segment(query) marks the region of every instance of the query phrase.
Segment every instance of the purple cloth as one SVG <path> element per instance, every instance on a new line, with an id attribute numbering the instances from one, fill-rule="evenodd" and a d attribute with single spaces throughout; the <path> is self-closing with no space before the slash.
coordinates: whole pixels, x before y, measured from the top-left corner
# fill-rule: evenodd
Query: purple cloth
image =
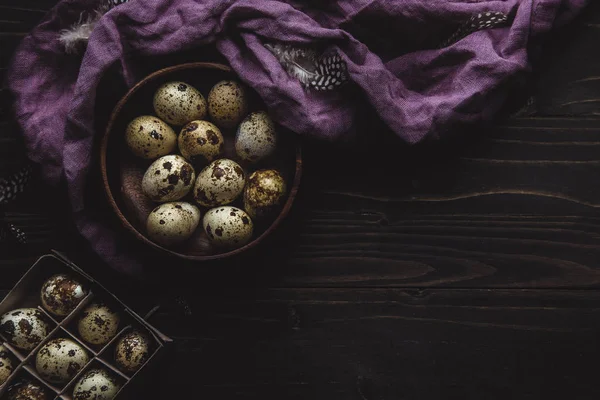
<path id="1" fill-rule="evenodd" d="M 140 259 L 118 245 L 121 236 L 94 214 L 95 202 L 86 197 L 85 187 L 93 154 L 94 124 L 96 93 L 100 80 L 115 63 L 128 86 L 142 78 L 136 74 L 135 57 L 165 55 L 207 44 L 214 44 L 241 78 L 261 95 L 276 121 L 300 134 L 331 140 L 339 139 L 352 130 L 357 102 L 349 96 L 306 91 L 288 75 L 261 42 L 265 40 L 304 44 L 325 43 L 337 50 L 347 64 L 350 78 L 385 123 L 407 143 L 416 143 L 431 135 L 439 134 L 451 123 L 477 121 L 492 115 L 503 99 L 502 83 L 528 67 L 528 51 L 543 34 L 568 21 L 587 4 L 587 0 L 333 0 L 326 1 L 283 0 L 133 0 L 108 12 L 96 26 L 83 59 L 66 55 L 57 39 L 58 31 L 78 20 L 82 11 L 94 9 L 99 3 L 88 0 L 62 0 L 20 45 L 8 74 L 8 83 L 15 96 L 16 116 L 24 132 L 30 158 L 43 165 L 45 179 L 54 183 L 66 180 L 78 229 L 106 261 L 121 271 L 134 273 L 140 270 Z M 449 47 L 439 49 L 430 45 L 478 12 L 500 11 L 511 16 L 509 26 L 473 33 Z"/>

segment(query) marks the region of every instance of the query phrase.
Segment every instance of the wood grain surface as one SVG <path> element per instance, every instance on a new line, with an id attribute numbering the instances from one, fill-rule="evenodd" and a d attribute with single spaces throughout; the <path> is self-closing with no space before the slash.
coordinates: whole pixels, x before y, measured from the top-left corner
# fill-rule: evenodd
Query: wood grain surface
<path id="1" fill-rule="evenodd" d="M 600 58 L 596 49 L 600 38 L 600 4 L 594 2 L 576 22 L 549 36 L 523 96 L 530 100 L 517 116 L 505 117 L 488 126 L 465 129 L 446 141 L 407 149 L 375 121 L 367 119 L 368 133 L 357 148 L 305 142 L 305 175 L 297 202 L 279 235 L 252 256 L 226 264 L 180 265 L 160 258 L 144 283 L 135 282 L 106 268 L 77 235 L 69 220 L 69 206 L 64 192 L 37 181 L 26 194 L 3 209 L 7 220 L 23 228 L 31 240 L 26 249 L 0 248 L 0 296 L 4 296 L 37 257 L 54 248 L 62 250 L 142 313 L 156 303 L 163 305 L 152 322 L 176 340 L 176 349 L 152 398 L 198 398 L 253 399 L 259 398 L 372 400 L 391 399 L 531 399 L 554 398 L 595 399 L 600 395 L 594 364 L 600 356 L 600 184 Z M 15 47 L 56 2 L 52 0 L 3 0 L 0 6 L 0 75 L 3 79 Z M 18 168 L 25 160 L 19 130 L 11 115 L 11 100 L 4 83 L 0 88 L 0 176 Z"/>

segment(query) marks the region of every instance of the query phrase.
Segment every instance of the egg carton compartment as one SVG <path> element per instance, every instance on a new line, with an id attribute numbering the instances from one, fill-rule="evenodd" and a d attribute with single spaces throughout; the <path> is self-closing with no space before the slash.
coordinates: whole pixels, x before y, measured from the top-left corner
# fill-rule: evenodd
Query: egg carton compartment
<path id="1" fill-rule="evenodd" d="M 7 312 L 19 308 L 42 306 L 40 296 L 43 283 L 52 276 L 58 274 L 68 274 L 82 283 L 88 282 L 90 278 L 84 272 L 74 270 L 52 255 L 47 255 L 41 257 L 34 265 L 18 282 L 0 304 L 0 316 Z"/>
<path id="2" fill-rule="evenodd" d="M 144 369 L 147 364 L 151 363 L 153 358 L 159 351 L 162 347 L 159 340 L 154 336 L 153 332 L 138 324 L 133 324 L 124 328 L 103 350 L 99 356 L 99 359 L 111 366 L 115 369 L 120 371 L 120 373 L 129 378 L 137 377 L 135 376 Z M 136 372 L 122 371 L 116 361 L 116 347 L 120 340 L 130 333 L 136 331 L 140 332 L 146 336 L 149 341 L 149 345 L 148 354 L 146 359 Z"/>
<path id="3" fill-rule="evenodd" d="M 58 393 L 52 387 L 48 385 L 35 374 L 20 366 L 6 383 L 0 387 L 0 400 L 7 400 L 10 392 L 15 390 L 26 382 L 30 382 L 44 391 L 48 399 L 54 398 Z"/>
<path id="4" fill-rule="evenodd" d="M 10 349 L 12 353 L 16 355 L 18 359 L 22 362 L 29 356 L 35 352 L 42 344 L 49 337 L 55 332 L 59 329 L 58 323 L 44 310 L 39 307 L 35 307 L 36 310 L 40 311 L 43 319 L 48 325 L 48 333 L 36 346 L 29 350 L 19 348 L 13 344 L 11 344 L 7 337 L 2 333 L 2 329 L 0 329 L 0 338 L 2 338 L 5 343 L 6 347 Z M 17 312 L 15 310 L 11 312 Z"/>
<path id="5" fill-rule="evenodd" d="M 90 297 L 86 303 L 73 312 L 70 319 L 61 324 L 62 327 L 84 344 L 96 355 L 100 353 L 124 327 L 129 325 L 134 322 L 131 317 L 120 304 L 109 296 L 95 295 Z M 94 316 L 98 310 L 97 306 L 106 307 L 118 316 L 118 321 L 114 335 L 110 335 L 111 323 L 104 313 Z M 81 323 L 81 328 L 89 334 L 103 334 L 107 336 L 111 336 L 106 343 L 92 343 L 84 338 L 79 328 Z"/>
<path id="6" fill-rule="evenodd" d="M 2 376 L 5 377 L 4 382 L 0 382 L 0 394 L 2 387 L 11 381 L 12 377 L 18 373 L 21 361 L 18 356 L 14 348 L 8 344 L 4 344 L 0 343 L 0 345 L 3 345 L 6 350 L 4 351 L 0 351 L 0 371 Z M 12 372 L 10 372 L 8 376 L 4 375 L 12 368 Z"/>
<path id="7" fill-rule="evenodd" d="M 104 370 L 112 380 L 119 388 L 116 392 L 115 397 L 116 399 L 125 389 L 130 379 L 111 366 L 98 359 L 93 359 L 84 369 L 80 371 L 74 379 L 57 395 L 56 399 L 69 400 L 74 400 L 94 398 L 94 393 L 89 393 L 89 398 L 84 394 L 79 398 L 75 398 L 74 394 L 74 390 L 79 382 L 86 377 L 89 372 L 93 370 Z M 97 389 L 102 390 L 102 386 Z"/>
<path id="8" fill-rule="evenodd" d="M 59 327 L 40 344 L 22 363 L 24 369 L 33 374 L 39 379 L 45 382 L 48 387 L 52 388 L 55 392 L 59 393 L 69 382 L 59 383 L 47 381 L 40 373 L 37 369 L 36 363 L 38 354 L 45 344 L 53 340 L 62 338 L 71 340 L 81 346 L 87 354 L 88 358 L 87 362 L 83 365 L 81 367 L 78 372 L 82 370 L 93 360 L 95 356 L 94 352 L 77 338 L 73 336 L 63 328 Z M 72 357 L 72 355 L 68 353 L 67 357 Z"/>

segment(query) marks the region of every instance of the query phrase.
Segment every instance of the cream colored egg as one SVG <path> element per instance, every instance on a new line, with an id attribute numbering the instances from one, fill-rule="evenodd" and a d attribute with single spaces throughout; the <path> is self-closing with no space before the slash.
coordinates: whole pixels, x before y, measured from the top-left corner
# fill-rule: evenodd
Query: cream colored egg
<path id="1" fill-rule="evenodd" d="M 178 146 L 182 156 L 191 162 L 195 166 L 203 167 L 217 158 L 223 155 L 225 148 L 224 139 L 218 127 L 207 121 L 198 120 L 188 123 L 181 131 L 178 140 Z"/>
<path id="2" fill-rule="evenodd" d="M 199 209 L 194 205 L 184 202 L 173 202 L 163 204 L 155 208 L 149 215 L 147 221 L 147 232 L 150 239 L 162 245 L 169 246 L 183 241 L 191 237 L 199 224 L 201 214 Z"/>
<path id="3" fill-rule="evenodd" d="M 65 274 L 59 274 L 53 276 L 44 282 L 41 291 L 41 302 L 45 310 L 56 316 L 63 317 L 67 315 L 76 308 L 79 303 L 84 299 L 88 291 L 79 281 Z"/>
<path id="4" fill-rule="evenodd" d="M 211 207 L 228 204 L 232 202 L 242 193 L 245 182 L 245 174 L 243 168 L 233 161 L 228 159 L 220 159 L 213 162 L 202 170 L 198 175 L 193 192 L 195 200 L 200 204 L 207 207 Z"/>
<path id="5" fill-rule="evenodd" d="M 274 123 L 265 111 L 250 113 L 241 123 L 238 128 L 235 140 L 235 147 L 236 153 L 242 160 L 253 163 L 260 161 L 274 153 L 277 146 L 277 137 Z"/>
<path id="6" fill-rule="evenodd" d="M 69 339 L 63 338 L 58 338 L 49 341 L 41 347 L 36 356 L 36 369 L 43 379 L 53 383 L 65 383 L 72 379 L 89 361 L 89 357 L 85 349 L 77 343 Z"/>
<path id="7" fill-rule="evenodd" d="M 7 400 L 50 400 L 54 398 L 54 396 L 50 396 L 47 390 L 42 385 L 38 383 L 28 379 L 24 379 L 11 386 L 8 390 Z"/>
<path id="8" fill-rule="evenodd" d="M 165 83 L 156 91 L 153 101 L 154 109 L 158 117 L 171 124 L 177 126 L 182 126 L 191 121 L 205 118 L 207 109 L 206 101 L 200 92 L 189 84 L 179 81 Z"/>
<path id="9" fill-rule="evenodd" d="M 121 385 L 115 376 L 104 369 L 93 369 L 84 373 L 83 375 L 75 385 L 73 392 L 73 400 L 113 400 L 121 388 Z"/>
<path id="10" fill-rule="evenodd" d="M 128 374 L 133 374 L 149 359 L 151 347 L 150 341 L 146 335 L 138 331 L 133 331 L 124 335 L 117 343 L 115 350 L 115 361 L 120 370 Z"/>
<path id="11" fill-rule="evenodd" d="M 11 345 L 23 350 L 30 350 L 37 346 L 50 332 L 50 326 L 46 319 L 45 315 L 40 310 L 33 308 L 24 308 L 11 311 L 3 315 L 0 319 L 0 331 Z"/>
<path id="12" fill-rule="evenodd" d="M 287 186 L 284 179 L 277 170 L 270 169 L 258 170 L 252 173 L 248 179 L 248 183 L 244 189 L 244 210 L 255 220 L 261 219 L 273 215 L 279 208 L 285 196 L 287 190 Z"/>
<path id="13" fill-rule="evenodd" d="M 228 249 L 240 248 L 251 240 L 253 232 L 253 222 L 246 212 L 238 208 L 230 206 L 224 206 L 211 209 L 205 215 L 203 219 L 203 228 L 212 244 L 219 248 Z"/>
<path id="14" fill-rule="evenodd" d="M 120 321 L 119 314 L 106 305 L 98 303 L 94 303 L 85 308 L 78 322 L 77 326 L 78 332 L 82 339 L 86 342 L 93 345 L 106 345 L 117 333 Z"/>
<path id="15" fill-rule="evenodd" d="M 136 156 L 146 159 L 155 159 L 173 152 L 176 148 L 177 144 L 177 135 L 171 127 L 157 117 L 151 116 L 141 116 L 136 118 L 128 124 L 125 136 L 128 147 Z"/>
<path id="16" fill-rule="evenodd" d="M 208 109 L 211 120 L 218 126 L 223 129 L 232 129 L 236 127 L 248 112 L 248 105 L 246 92 L 243 86 L 239 83 L 234 81 L 227 80 L 218 82 L 210 91 L 208 97 Z"/>
<path id="17" fill-rule="evenodd" d="M 167 155 L 153 162 L 143 176 L 142 185 L 142 191 L 152 200 L 158 202 L 165 202 L 178 200 L 185 196 L 191 189 L 195 179 L 195 172 L 192 166 L 182 157 L 178 155 Z"/>
<path id="18" fill-rule="evenodd" d="M 0 345 L 0 385 L 6 382 L 14 370 L 14 365 L 12 359 L 8 350 L 4 345 Z"/>

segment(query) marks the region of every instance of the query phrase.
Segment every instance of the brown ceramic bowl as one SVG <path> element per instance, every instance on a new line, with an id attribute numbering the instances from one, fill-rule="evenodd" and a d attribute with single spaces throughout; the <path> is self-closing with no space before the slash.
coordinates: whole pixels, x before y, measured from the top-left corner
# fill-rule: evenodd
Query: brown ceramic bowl
<path id="1" fill-rule="evenodd" d="M 152 98 L 155 91 L 162 83 L 175 80 L 186 82 L 195 87 L 206 97 L 214 84 L 223 79 L 237 79 L 236 75 L 225 65 L 209 63 L 189 63 L 163 69 L 148 76 L 132 88 L 118 103 L 113 111 L 101 144 L 101 168 L 104 186 L 110 204 L 125 228 L 141 241 L 149 246 L 181 258 L 198 261 L 220 259 L 236 255 L 256 246 L 275 230 L 288 213 L 291 208 L 299 186 L 302 167 L 301 148 L 296 135 L 279 127 L 279 144 L 275 155 L 254 167 L 245 166 L 248 176 L 254 169 L 265 168 L 277 168 L 288 182 L 288 192 L 287 197 L 278 214 L 271 219 L 255 225 L 253 240 L 243 247 L 227 252 L 219 252 L 211 246 L 200 224 L 195 235 L 187 241 L 173 248 L 166 248 L 146 238 L 145 227 L 147 215 L 159 204 L 150 201 L 141 191 L 141 181 L 145 171 L 152 161 L 143 160 L 136 157 L 130 152 L 125 143 L 124 134 L 127 124 L 138 115 L 153 114 Z M 225 157 L 237 160 L 233 148 L 234 132 L 222 131 L 226 141 L 227 148 Z M 248 89 L 250 111 L 265 109 L 264 105 L 256 93 Z M 242 208 L 241 199 L 237 199 L 232 205 Z M 194 202 L 190 194 L 180 201 Z M 208 210 L 201 208 L 202 216 Z"/>

